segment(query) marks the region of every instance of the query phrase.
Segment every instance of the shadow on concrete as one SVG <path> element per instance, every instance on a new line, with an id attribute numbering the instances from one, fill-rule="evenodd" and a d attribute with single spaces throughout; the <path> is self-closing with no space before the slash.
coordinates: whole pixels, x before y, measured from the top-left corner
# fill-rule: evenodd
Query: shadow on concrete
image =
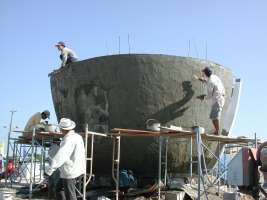
<path id="1" fill-rule="evenodd" d="M 166 123 L 182 116 L 183 116 L 184 112 L 190 107 L 184 105 L 192 99 L 194 92 L 192 88 L 192 85 L 190 81 L 184 81 L 182 84 L 184 95 L 183 99 L 182 99 L 179 101 L 169 105 L 150 116 L 149 118 L 156 119 L 161 123 Z"/>
<path id="2" fill-rule="evenodd" d="M 94 84 L 88 84 L 82 85 L 76 89 L 75 94 L 75 100 L 76 112 L 77 114 L 76 119 L 81 123 L 76 126 L 78 130 L 82 129 L 85 125 L 86 124 L 88 124 L 89 128 L 89 130 L 91 130 L 99 132 L 105 132 L 108 126 L 109 121 L 108 102 L 107 95 L 107 91 L 97 84 L 93 83 Z"/>

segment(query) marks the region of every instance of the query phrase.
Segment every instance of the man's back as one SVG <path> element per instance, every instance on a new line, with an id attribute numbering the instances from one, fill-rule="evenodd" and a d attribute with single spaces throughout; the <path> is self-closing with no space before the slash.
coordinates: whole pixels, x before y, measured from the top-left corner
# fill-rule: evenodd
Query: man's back
<path id="1" fill-rule="evenodd" d="M 223 84 L 220 78 L 216 75 L 213 74 L 209 77 L 208 82 L 208 96 L 214 100 L 215 101 L 219 100 L 219 99 L 225 95 L 225 89 Z"/>
<path id="2" fill-rule="evenodd" d="M 36 113 L 32 116 L 31 117 L 28 121 L 24 129 L 24 131 L 32 131 L 35 125 L 39 124 L 42 118 L 41 119 L 41 114 L 42 113 L 38 112 Z"/>
<path id="3" fill-rule="evenodd" d="M 63 139 L 61 142 L 60 147 L 54 158 L 52 160 L 51 167 L 54 168 L 58 168 L 59 166 L 60 172 L 60 176 L 61 178 L 70 179 L 75 178 L 79 176 L 84 173 L 85 173 L 85 154 L 84 143 L 82 137 L 78 134 L 73 131 L 70 131 Z"/>
<path id="4" fill-rule="evenodd" d="M 76 54 L 72 49 L 66 47 L 65 46 L 62 50 L 60 57 L 62 61 L 61 66 L 66 66 L 64 65 L 71 63 L 69 62 L 74 62 L 78 60 L 78 58 Z"/>
<path id="5" fill-rule="evenodd" d="M 62 50 L 62 54 L 66 54 L 69 58 L 70 57 L 78 59 L 77 55 L 76 54 L 72 49 L 66 47 Z"/>

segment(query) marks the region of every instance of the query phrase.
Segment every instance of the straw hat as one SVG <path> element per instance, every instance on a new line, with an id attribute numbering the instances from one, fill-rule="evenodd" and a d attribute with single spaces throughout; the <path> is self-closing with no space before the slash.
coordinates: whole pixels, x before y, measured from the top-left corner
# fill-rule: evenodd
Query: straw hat
<path id="1" fill-rule="evenodd" d="M 59 123 L 59 128 L 65 130 L 73 130 L 76 126 L 75 122 L 67 118 L 61 118 L 61 119 Z"/>

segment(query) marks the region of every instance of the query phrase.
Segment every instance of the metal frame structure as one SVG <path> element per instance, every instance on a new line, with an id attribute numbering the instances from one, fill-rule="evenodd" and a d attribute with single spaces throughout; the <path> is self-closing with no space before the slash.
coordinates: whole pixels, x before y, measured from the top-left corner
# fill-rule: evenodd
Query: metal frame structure
<path id="1" fill-rule="evenodd" d="M 86 171 L 84 175 L 83 176 L 83 187 L 82 192 L 78 191 L 78 192 L 83 199 L 84 200 L 86 200 L 86 188 L 87 186 L 90 182 L 92 178 L 93 174 L 93 168 L 94 150 L 94 146 L 95 136 L 104 137 L 108 137 L 108 135 L 106 134 L 94 132 L 88 130 L 88 123 L 86 126 L 84 137 L 85 149 L 86 167 Z M 91 138 L 90 145 L 91 143 L 90 154 L 88 158 L 88 137 L 90 134 Z M 89 167 L 90 166 L 89 172 L 87 175 L 87 164 L 88 160 L 90 163 Z"/>
<path id="2" fill-rule="evenodd" d="M 218 184 L 218 192 L 220 192 L 220 180 L 226 170 L 221 174 L 220 167 L 221 164 L 220 159 L 220 155 L 216 155 L 212 152 L 209 149 L 202 141 L 202 140 L 218 142 L 218 145 L 233 144 L 246 144 L 250 142 L 255 142 L 255 139 L 229 137 L 209 135 L 204 133 L 204 129 L 200 127 L 195 127 L 193 131 L 187 131 L 183 130 L 179 131 L 165 130 L 162 126 L 162 131 L 158 132 L 126 129 L 113 129 L 109 134 L 98 133 L 89 131 L 87 125 L 84 133 L 80 133 L 84 138 L 85 143 L 86 165 L 89 169 L 83 176 L 83 182 L 77 190 L 78 194 L 85 200 L 86 198 L 86 188 L 92 179 L 93 173 L 94 147 L 95 136 L 111 138 L 113 141 L 112 166 L 112 177 L 116 185 L 116 200 L 119 200 L 119 185 L 120 173 L 119 175 L 120 165 L 121 141 L 122 137 L 158 137 L 159 158 L 158 165 L 158 199 L 160 200 L 161 196 L 162 172 L 162 168 L 164 171 L 164 185 L 167 185 L 167 164 L 168 160 L 167 156 L 168 150 L 168 139 L 172 137 L 177 138 L 187 138 L 190 142 L 190 163 L 189 172 L 191 179 L 193 176 L 193 164 L 197 163 L 198 169 L 197 178 L 198 176 L 198 198 L 199 200 L 204 191 L 206 195 L 206 187 L 209 186 L 205 183 L 204 176 L 208 172 L 205 161 L 204 149 L 211 154 L 217 161 L 219 167 L 216 180 L 212 182 L 208 179 L 210 185 Z M 37 132 L 34 129 L 29 138 L 10 138 L 8 144 L 8 148 L 13 148 L 13 158 L 15 158 L 17 154 L 25 160 L 21 152 L 22 145 L 28 146 L 28 152 L 31 151 L 30 179 L 29 186 L 29 197 L 32 197 L 33 186 L 36 182 L 35 178 L 36 164 L 36 153 L 40 148 L 41 152 L 41 164 L 44 170 L 44 168 L 46 153 L 46 143 L 51 143 L 54 138 L 60 138 L 65 136 L 57 133 Z M 193 160 L 193 139 L 195 139 L 197 150 L 197 162 Z M 90 149 L 88 153 L 88 141 L 90 137 Z M 162 149 L 166 150 L 164 156 L 162 156 Z M 163 142 L 165 139 L 165 149 L 163 147 Z M 23 133 L 23 131 L 13 131 L 16 132 Z M 12 146 L 11 141 L 14 140 L 13 147 Z M 20 158 L 16 158 L 15 161 L 20 160 Z M 164 163 L 164 168 L 161 167 Z M 207 194 L 205 199 L 208 199 Z M 203 169 L 205 173 L 203 176 Z M 21 145 L 20 147 L 15 145 Z"/>
<path id="3" fill-rule="evenodd" d="M 33 185 L 37 183 L 37 187 L 43 183 L 43 178 L 42 180 L 43 175 L 42 171 L 44 171 L 45 167 L 46 146 L 47 144 L 51 144 L 55 135 L 48 135 L 49 133 L 40 132 L 36 132 L 34 128 L 33 132 L 14 131 L 10 133 L 25 133 L 31 135 L 27 137 L 9 138 L 7 148 L 9 152 L 10 148 L 13 154 L 12 158 L 14 162 L 16 169 L 16 173 L 17 179 L 19 176 L 19 184 L 22 178 L 26 178 L 24 179 L 29 186 L 29 198 L 32 198 Z M 39 176 L 40 176 L 39 180 L 36 180 L 36 166 L 38 162 L 40 164 L 39 169 Z M 40 161 L 37 161 L 37 152 L 41 153 Z M 5 182 L 5 186 L 8 187 L 8 177 L 6 177 Z M 25 172 L 30 174 L 30 179 L 27 178 Z M 11 186 L 12 188 L 12 180 L 10 180 Z M 23 153 L 22 150 L 26 150 Z M 28 163 L 31 165 L 28 167 Z M 6 157 L 9 159 L 11 157 Z"/>
<path id="4" fill-rule="evenodd" d="M 44 132 L 36 132 L 34 128 L 33 132 L 13 131 L 15 133 L 25 133 L 30 135 L 27 137 L 23 137 L 15 138 L 9 137 L 7 146 L 8 152 L 12 151 L 13 153 L 12 158 L 17 169 L 18 170 L 24 170 L 30 172 L 30 176 L 29 180 L 25 177 L 26 182 L 29 186 L 29 199 L 31 199 L 33 190 L 34 190 L 33 185 L 37 183 L 37 187 L 43 182 L 41 178 L 42 178 L 42 170 L 45 171 L 46 151 L 47 151 L 46 146 L 51 144 L 55 138 L 58 139 L 64 137 L 64 135 L 58 133 Z M 86 164 L 86 170 L 87 168 L 87 162 L 89 162 L 89 171 L 87 175 L 87 170 L 83 177 L 83 183 L 78 185 L 80 186 L 76 189 L 77 193 L 85 200 L 86 198 L 86 188 L 90 181 L 93 175 L 93 167 L 94 145 L 94 140 L 95 136 L 108 137 L 108 135 L 100 133 L 92 132 L 88 130 L 88 125 L 87 125 L 84 133 L 79 133 L 84 137 Z M 40 176 L 38 183 L 35 178 L 36 172 L 36 156 L 38 151 L 41 151 Z M 20 181 L 25 174 L 18 172 L 16 176 L 20 176 Z M 8 181 L 9 177 L 6 176 L 5 181 L 5 186 L 8 187 Z M 90 141 L 91 147 L 88 153 L 88 141 L 90 137 Z M 20 165 L 27 163 L 26 164 L 24 169 L 19 169 Z M 23 155 L 22 148 L 27 148 L 26 154 Z M 28 158 L 30 155 L 30 167 L 27 166 Z M 11 188 L 12 186 L 12 180 L 10 180 Z M 10 135 L 12 132 L 10 130 Z M 89 157 L 87 156 L 89 152 Z"/>
<path id="5" fill-rule="evenodd" d="M 255 139 L 220 136 L 205 134 L 202 127 L 197 126 L 191 131 L 187 131 L 183 130 L 179 131 L 170 131 L 172 130 L 156 132 L 152 131 L 133 130 L 127 129 L 120 129 L 116 128 L 112 130 L 111 136 L 118 138 L 117 147 L 113 142 L 113 156 L 116 148 L 117 150 L 117 158 L 115 159 L 113 158 L 113 163 L 116 162 L 117 164 L 117 172 L 119 168 L 120 159 L 120 145 L 121 137 L 159 137 L 159 142 L 158 149 L 159 147 L 158 178 L 158 200 L 162 199 L 161 198 L 162 168 L 162 138 L 165 138 L 167 140 L 172 137 L 177 138 L 186 138 L 190 140 L 190 173 L 191 179 L 193 176 L 193 169 L 192 165 L 196 162 L 192 160 L 193 154 L 193 139 L 195 139 L 196 144 L 197 148 L 196 149 L 198 173 L 197 174 L 198 180 L 197 187 L 198 195 L 197 199 L 200 200 L 200 199 L 204 191 L 206 199 L 208 198 L 206 187 L 214 186 L 216 183 L 218 186 L 218 195 L 220 192 L 220 180 L 228 169 L 224 168 L 223 172 L 221 172 L 221 165 L 223 166 L 220 160 L 220 155 L 215 155 L 202 141 L 202 140 L 218 142 L 218 147 L 220 150 L 221 145 L 232 144 L 248 145 L 248 143 L 254 143 Z M 216 180 L 212 181 L 207 177 L 209 184 L 206 184 L 205 175 L 208 175 L 208 172 L 205 160 L 204 149 L 213 156 L 216 160 L 218 165 L 217 170 L 218 170 Z M 116 181 L 116 200 L 120 199 L 119 198 L 119 184 L 117 180 L 119 180 L 119 173 L 117 173 Z M 166 186 L 167 167 L 164 167 L 164 183 Z M 166 142 L 165 155 L 167 155 L 168 145 Z M 167 163 L 167 156 L 166 157 L 164 162 Z M 202 174 L 204 169 L 205 174 Z M 203 163 L 204 166 L 202 166 L 202 161 Z M 163 129 L 166 127 L 162 127 Z"/>
<path id="6" fill-rule="evenodd" d="M 112 165 L 112 177 L 116 185 L 116 200 L 119 200 L 119 176 L 120 164 L 120 160 L 121 142 L 121 138 L 120 136 L 117 136 L 113 137 L 113 142 Z M 115 175 L 116 172 L 116 177 Z"/>

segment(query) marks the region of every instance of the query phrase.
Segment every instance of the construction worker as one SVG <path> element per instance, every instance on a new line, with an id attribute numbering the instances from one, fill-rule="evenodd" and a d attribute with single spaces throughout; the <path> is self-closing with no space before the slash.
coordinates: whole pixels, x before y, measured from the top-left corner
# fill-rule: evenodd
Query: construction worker
<path id="1" fill-rule="evenodd" d="M 78 60 L 78 58 L 75 52 L 71 49 L 66 47 L 65 43 L 61 41 L 59 42 L 55 45 L 61 53 L 60 56 L 61 62 L 62 60 L 61 67 L 63 67 L 68 64 L 74 62 Z"/>
<path id="2" fill-rule="evenodd" d="M 82 175 L 86 172 L 86 164 L 85 151 L 83 139 L 79 134 L 75 133 L 74 129 L 76 125 L 72 120 L 63 117 L 60 121 L 59 126 L 63 134 L 65 134 L 60 144 L 60 146 L 54 157 L 52 158 L 49 166 L 46 170 L 46 175 L 51 176 L 55 170 L 59 168 L 60 174 L 60 179 L 56 186 L 56 199 L 59 200 L 65 199 L 70 200 L 75 200 L 77 199 L 76 195 L 75 186 L 76 179 Z"/>
<path id="3" fill-rule="evenodd" d="M 36 131 L 40 131 L 40 130 L 44 131 L 46 123 L 47 125 L 48 123 L 47 119 L 51 118 L 50 117 L 50 112 L 48 110 L 44 110 L 42 113 L 38 112 L 33 115 L 28 121 L 24 129 L 25 132 L 32 132 L 35 127 Z"/>
<path id="4" fill-rule="evenodd" d="M 205 67 L 201 72 L 205 75 L 201 77 L 195 76 L 195 78 L 205 83 L 207 83 L 207 95 L 204 94 L 197 97 L 201 100 L 207 99 L 211 99 L 212 101 L 212 105 L 210 115 L 210 119 L 211 119 L 215 129 L 214 135 L 219 135 L 220 125 L 220 119 L 225 100 L 224 95 L 225 97 L 225 89 L 223 84 L 220 78 L 214 74 L 213 74 L 212 70 L 208 67 Z"/>

